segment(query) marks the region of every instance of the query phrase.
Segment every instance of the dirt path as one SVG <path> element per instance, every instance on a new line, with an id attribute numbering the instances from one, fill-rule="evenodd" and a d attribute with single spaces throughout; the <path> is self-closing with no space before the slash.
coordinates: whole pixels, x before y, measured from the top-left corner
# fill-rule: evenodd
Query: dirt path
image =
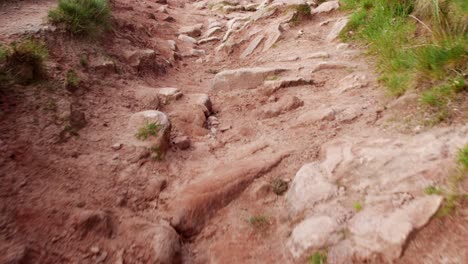
<path id="1" fill-rule="evenodd" d="M 234 1 L 230 3 L 171 1 L 164 12 L 159 4 L 132 1 L 128 3 L 117 2 L 114 11 L 119 23 L 135 32 L 145 18 L 134 14 L 157 13 L 156 20 L 174 21 L 147 28 L 148 40 L 122 34 L 114 41 L 124 48 L 138 48 L 132 41 L 157 46 L 159 55 L 166 56 L 173 66 L 166 74 L 153 79 L 146 76 L 104 78 L 80 97 L 80 109 L 85 109 L 88 124 L 66 143 L 56 144 L 57 129 L 45 116 L 26 116 L 16 113 L 27 112 L 32 103 L 19 102 L 15 114 L 6 114 L 1 126 L 5 132 L 0 139 L 2 178 L 2 252 L 13 259 L 49 263 L 303 263 L 316 252 L 327 252 L 329 263 L 390 263 L 402 257 L 407 264 L 424 255 L 426 263 L 465 263 L 468 259 L 466 236 L 467 216 L 465 212 L 448 224 L 456 233 L 446 235 L 434 219 L 420 236 L 417 231 L 426 225 L 441 204 L 441 196 L 426 196 L 423 191 L 426 186 L 442 183 L 452 171 L 455 149 L 467 143 L 467 127 L 462 125 L 401 133 L 391 121 L 402 106 L 386 97 L 377 80 L 373 65 L 358 47 L 338 42 L 337 34 L 345 23 L 345 14 L 335 10 L 336 4 L 314 8 L 311 18 L 294 17 L 296 2 L 284 1 L 249 3 Z M 154 110 L 155 100 L 159 101 L 157 109 L 167 115 L 172 125 L 170 140 L 173 144 L 160 162 L 151 159 L 152 152 L 135 145 L 135 127 L 129 126 L 129 118 L 145 110 Z M 37 25 L 42 12 L 38 11 L 33 21 L 1 27 L 0 36 L 10 35 L 30 24 Z M 153 88 L 177 87 L 184 96 L 163 95 Z M 433 251 L 429 242 L 442 235 L 448 246 Z M 30 9 L 26 2 L 20 5 L 19 11 L 5 10 L 9 17 L 24 14 Z M 173 35 L 180 30 L 204 43 L 193 45 L 190 39 Z M 183 60 L 178 62 L 167 40 L 175 40 L 178 56 Z M 42 1 L 38 10 L 49 8 L 49 1 Z M 61 100 L 70 95 L 57 94 L 59 110 Z M 191 142 L 186 150 L 185 136 Z"/>

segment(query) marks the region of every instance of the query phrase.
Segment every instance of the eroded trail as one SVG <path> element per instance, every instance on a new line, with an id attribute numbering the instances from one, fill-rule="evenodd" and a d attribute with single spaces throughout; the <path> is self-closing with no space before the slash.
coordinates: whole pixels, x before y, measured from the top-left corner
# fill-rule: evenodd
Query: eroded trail
<path id="1" fill-rule="evenodd" d="M 11 204 L 19 195 L 22 200 L 19 211 L 5 204 L 5 223 L 16 223 L 11 227 L 21 234 L 14 239 L 5 239 L 10 248 L 17 246 L 43 262 L 79 263 L 304 263 L 315 251 L 327 252 L 329 263 L 380 263 L 397 261 L 402 255 L 406 263 L 417 263 L 423 255 L 426 264 L 450 257 L 449 263 L 467 263 L 466 215 L 457 219 L 447 243 L 453 246 L 427 250 L 417 246 L 442 235 L 438 229 L 419 238 L 416 232 L 427 224 L 442 203 L 442 196 L 424 194 L 425 187 L 443 182 L 451 172 L 456 149 L 467 142 L 468 127 L 459 126 L 401 133 L 391 122 L 402 103 L 390 102 L 377 82 L 374 67 L 358 48 L 338 41 L 337 36 L 348 20 L 335 0 L 312 8 L 311 16 L 302 16 L 299 1 L 242 2 L 233 0 L 189 3 L 171 2 L 161 13 L 174 19 L 164 36 L 168 41 L 158 38 L 163 53 L 171 54 L 175 68 L 153 82 L 142 79 L 119 80 L 114 83 L 118 92 L 100 91 L 111 103 L 90 95 L 85 100 L 97 100 L 89 110 L 90 124 L 82 130 L 71 151 L 64 146 L 59 150 L 71 156 L 50 153 L 39 158 L 40 149 L 31 159 L 32 163 L 3 161 L 4 171 L 15 171 L 15 177 L 27 179 L 28 183 L 1 199 Z M 154 141 L 135 140 L 137 129 L 148 121 L 162 124 L 161 132 L 154 149 Z M 43 230 L 31 225 L 32 221 L 51 224 Z M 128 57 L 130 61 L 143 57 L 140 51 Z M 159 151 L 166 150 L 164 159 L 157 162 Z M 27 176 L 32 167 L 40 177 Z M 176 39 L 170 39 L 172 30 L 179 31 Z M 38 241 L 42 238 L 48 242 L 42 245 Z M 8 230 L 7 237 L 16 233 Z M 24 242 L 27 233 L 32 237 Z"/>

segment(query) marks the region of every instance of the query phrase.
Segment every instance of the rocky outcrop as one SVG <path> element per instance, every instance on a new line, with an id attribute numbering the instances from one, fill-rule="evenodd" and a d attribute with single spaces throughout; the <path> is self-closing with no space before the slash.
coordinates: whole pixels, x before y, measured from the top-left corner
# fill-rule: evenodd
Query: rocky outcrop
<path id="1" fill-rule="evenodd" d="M 443 198 L 436 195 L 428 196 L 423 193 L 423 189 L 431 184 L 433 180 L 447 173 L 444 165 L 454 159 L 446 153 L 455 153 L 456 148 L 467 143 L 464 133 L 468 132 L 468 126 L 456 130 L 442 129 L 436 132 L 396 138 L 348 138 L 338 139 L 325 145 L 322 152 L 323 159 L 303 166 L 296 175 L 286 195 L 288 214 L 293 218 L 305 215 L 305 220 L 295 227 L 288 241 L 288 248 L 294 258 L 303 259 L 311 252 L 328 247 L 329 262 L 334 263 L 347 263 L 351 260 L 368 261 L 377 261 L 381 263 L 391 263 L 400 256 L 410 234 L 425 225 L 440 207 Z M 355 201 L 360 201 L 358 209 L 353 209 Z M 342 237 L 342 230 L 346 230 L 346 237 Z"/>
<path id="2" fill-rule="evenodd" d="M 251 157 L 226 164 L 221 164 L 208 174 L 197 181 L 185 187 L 180 196 L 170 204 L 173 209 L 173 217 L 171 224 L 180 232 L 186 236 L 190 236 L 199 232 L 203 226 L 205 221 L 211 217 L 216 211 L 224 207 L 239 195 L 256 178 L 266 173 L 278 164 L 286 155 L 286 153 L 274 153 L 266 155 L 256 155 Z"/>

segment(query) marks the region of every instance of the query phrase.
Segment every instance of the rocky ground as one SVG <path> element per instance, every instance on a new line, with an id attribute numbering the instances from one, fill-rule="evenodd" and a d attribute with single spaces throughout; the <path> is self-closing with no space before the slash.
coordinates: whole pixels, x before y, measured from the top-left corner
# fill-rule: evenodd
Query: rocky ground
<path id="1" fill-rule="evenodd" d="M 112 1 L 113 29 L 99 41 L 76 40 L 46 22 L 47 10 L 55 3 L 40 0 L 0 3 L 0 40 L 10 42 L 25 34 L 31 34 L 45 40 L 49 47 L 48 71 L 52 81 L 30 86 L 16 86 L 13 92 L 0 94 L 0 211 L 0 263 L 305 263 L 314 252 L 326 252 L 328 263 L 468 263 L 468 211 L 462 203 L 453 216 L 442 218 L 434 217 L 444 198 L 440 195 L 426 195 L 423 190 L 428 186 L 441 186 L 456 169 L 455 160 L 457 149 L 468 143 L 468 126 L 461 121 L 434 127 L 414 126 L 405 117 L 416 110 L 417 100 L 412 93 L 396 99 L 387 96 L 379 84 L 372 60 L 359 47 L 340 42 L 337 36 L 347 21 L 346 14 L 338 10 L 339 2 L 310 3 L 312 16 L 304 16 L 296 7 L 305 2 L 292 0 L 258 1 Z M 75 68 L 84 82 L 77 91 L 67 91 L 60 84 L 64 71 Z M 144 140 L 134 136 L 148 121 L 160 124 L 158 136 Z M 85 67 L 78 62 L 83 55 L 89 62 Z"/>

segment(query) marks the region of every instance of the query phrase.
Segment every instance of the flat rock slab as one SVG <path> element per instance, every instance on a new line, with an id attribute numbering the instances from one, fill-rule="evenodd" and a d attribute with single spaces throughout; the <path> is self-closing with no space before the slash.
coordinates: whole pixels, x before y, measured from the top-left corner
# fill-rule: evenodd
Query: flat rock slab
<path id="1" fill-rule="evenodd" d="M 270 49 L 275 44 L 279 41 L 282 35 L 282 32 L 283 30 L 280 24 L 279 24 L 277 25 L 276 25 L 267 29 L 268 38 L 267 39 L 265 42 L 263 50 L 264 52 Z"/>
<path id="2" fill-rule="evenodd" d="M 297 97 L 295 96 L 286 95 L 282 97 L 281 97 L 279 101 L 271 104 L 264 107 L 260 110 L 259 115 L 262 118 L 272 118 L 284 113 L 298 108 L 302 106 L 303 106 L 304 102 Z"/>
<path id="3" fill-rule="evenodd" d="M 179 34 L 187 35 L 191 37 L 197 37 L 201 35 L 201 29 L 203 28 L 203 24 L 195 24 L 197 25 L 181 27 L 179 30 Z"/>
<path id="4" fill-rule="evenodd" d="M 194 38 L 187 35 L 182 34 L 178 36 L 178 39 L 185 42 L 193 44 L 197 44 L 197 40 Z"/>
<path id="5" fill-rule="evenodd" d="M 321 4 L 316 8 L 312 10 L 312 14 L 328 13 L 339 8 L 339 1 L 328 1 Z"/>
<path id="6" fill-rule="evenodd" d="M 157 88 L 157 94 L 167 100 L 170 99 L 176 100 L 180 99 L 183 95 L 183 93 L 179 90 L 181 89 L 169 87 L 164 87 L 166 88 Z"/>
<path id="7" fill-rule="evenodd" d="M 326 38 L 327 41 L 332 41 L 336 39 L 347 24 L 349 20 L 347 17 L 343 17 L 345 18 L 341 18 L 336 21 L 333 26 Z"/>
<path id="8" fill-rule="evenodd" d="M 268 76 L 277 74 L 287 70 L 280 68 L 239 68 L 241 69 L 229 70 L 223 71 L 215 75 L 212 84 L 212 89 L 217 91 L 222 90 L 226 91 L 238 89 L 250 89 L 255 88 L 262 84 Z"/>
<path id="9" fill-rule="evenodd" d="M 264 35 L 259 35 L 255 37 L 249 45 L 240 56 L 241 58 L 245 58 L 252 54 L 253 52 L 259 45 L 265 37 Z"/>

